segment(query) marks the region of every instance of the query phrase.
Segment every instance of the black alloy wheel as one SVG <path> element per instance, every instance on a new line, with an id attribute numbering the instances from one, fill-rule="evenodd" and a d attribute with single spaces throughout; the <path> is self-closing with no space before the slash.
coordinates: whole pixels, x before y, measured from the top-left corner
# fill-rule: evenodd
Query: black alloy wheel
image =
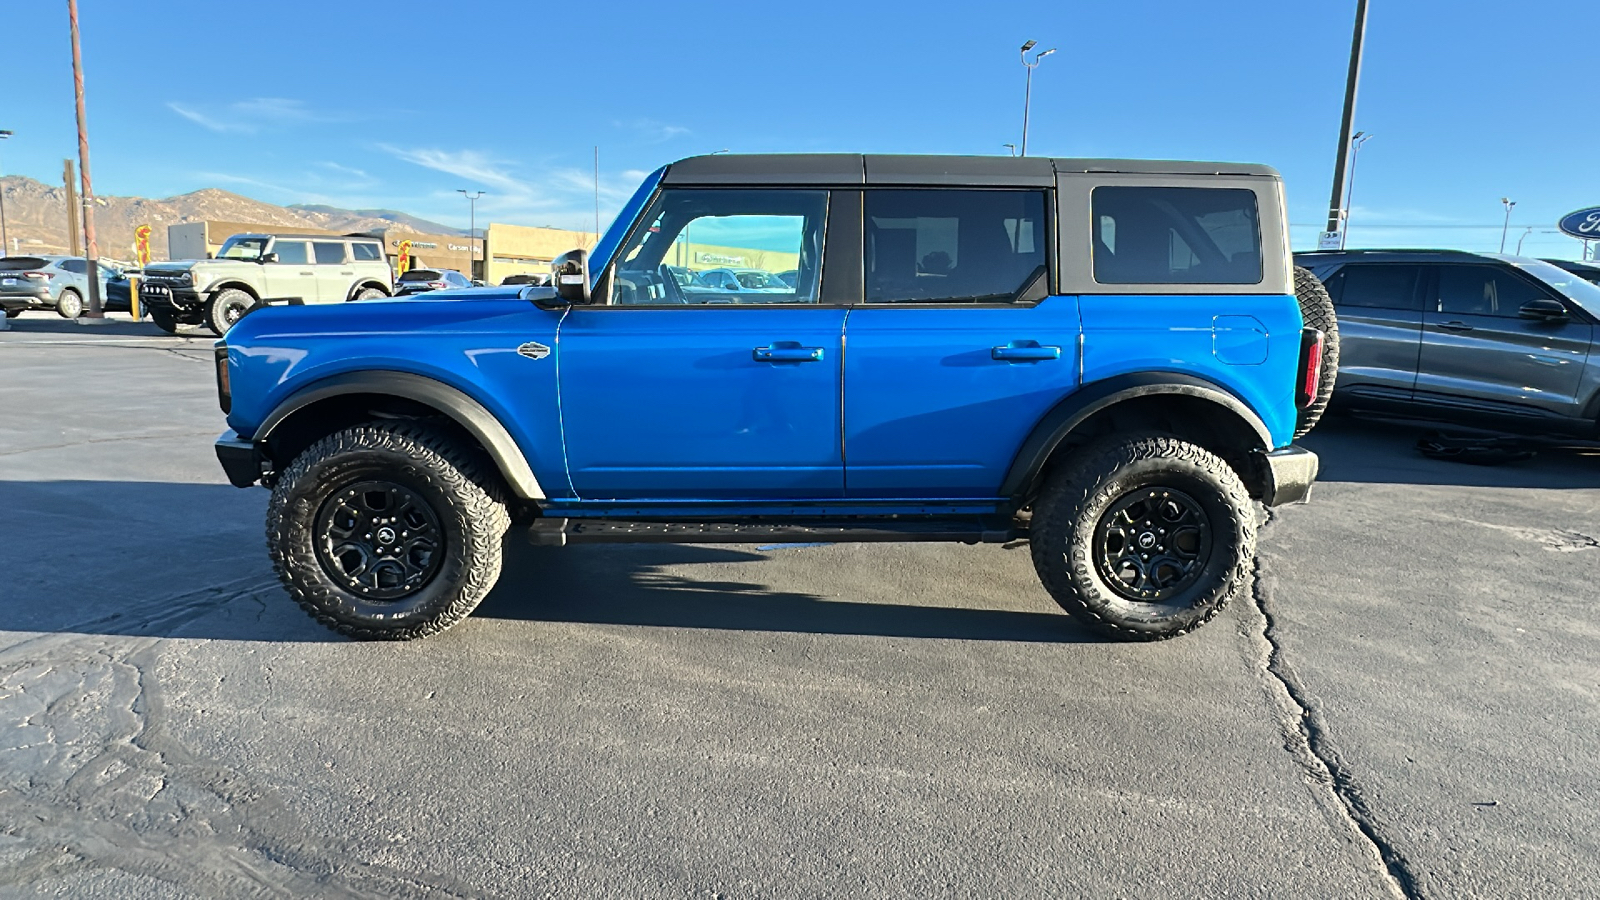
<path id="1" fill-rule="evenodd" d="M 1190 495 L 1172 488 L 1156 486 L 1131 491 L 1113 503 L 1100 518 L 1094 534 L 1094 558 L 1101 577 L 1114 592 L 1130 600 L 1161 603 L 1191 587 L 1209 563 L 1212 548 L 1211 525 L 1205 509 Z"/>
<path id="2" fill-rule="evenodd" d="M 387 481 L 369 480 L 356 483 L 335 492 L 322 504 L 315 521 L 317 558 L 328 578 L 349 592 L 369 601 L 396 601 L 427 586 L 438 572 L 444 555 L 445 537 L 437 514 L 423 498 L 407 487 Z"/>

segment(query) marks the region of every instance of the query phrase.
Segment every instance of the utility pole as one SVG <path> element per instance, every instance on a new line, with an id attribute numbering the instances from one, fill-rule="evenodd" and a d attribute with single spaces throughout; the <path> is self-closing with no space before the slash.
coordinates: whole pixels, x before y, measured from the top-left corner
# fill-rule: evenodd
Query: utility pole
<path id="1" fill-rule="evenodd" d="M 73 162 L 65 158 L 63 171 L 66 206 L 69 256 L 82 256 L 82 233 L 80 226 L 77 189 L 74 184 L 77 179 Z"/>
<path id="2" fill-rule="evenodd" d="M 83 220 L 85 234 L 89 303 L 84 317 L 93 320 L 104 320 L 97 258 L 98 254 L 93 213 L 93 195 L 90 172 L 90 160 L 87 130 L 77 4 L 77 0 L 67 0 L 71 37 L 80 170 L 82 188 Z"/>
<path id="3" fill-rule="evenodd" d="M 595 242 L 597 247 L 600 236 L 599 176 L 599 153 L 598 146 L 594 146 L 594 197 L 595 219 Z"/>
<path id="4" fill-rule="evenodd" d="M 1344 103 L 1326 233 L 1342 233 L 1344 213 L 1342 206 L 1348 152 L 1351 145 L 1351 131 L 1355 112 L 1357 91 L 1364 40 L 1367 5 L 1367 0 L 1357 0 L 1357 4 Z"/>
<path id="5" fill-rule="evenodd" d="M 0 257 L 10 255 L 9 240 L 7 235 L 4 205 L 3 167 L 0 167 Z M 0 130 L 0 140 L 8 139 L 12 136 L 13 132 L 9 130 Z"/>

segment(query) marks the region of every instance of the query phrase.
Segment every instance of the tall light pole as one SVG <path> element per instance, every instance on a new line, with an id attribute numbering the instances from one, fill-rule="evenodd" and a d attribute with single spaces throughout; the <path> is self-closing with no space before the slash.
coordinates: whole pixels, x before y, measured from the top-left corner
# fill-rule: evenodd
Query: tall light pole
<path id="1" fill-rule="evenodd" d="M 10 255 L 10 245 L 6 230 L 4 204 L 3 167 L 0 167 L 0 257 Z M 0 130 L 0 141 L 10 138 L 14 132 L 8 130 Z"/>
<path id="2" fill-rule="evenodd" d="M 1028 40 L 1021 46 L 1019 55 L 1022 63 L 1027 70 L 1027 78 L 1025 90 L 1025 106 L 1022 140 L 1019 156 L 1026 156 L 1029 126 L 1029 118 L 1031 107 L 1031 78 L 1034 70 L 1043 58 L 1056 51 L 1053 48 L 1036 53 L 1031 64 L 1027 58 L 1027 52 L 1037 45 L 1034 40 Z"/>
<path id="3" fill-rule="evenodd" d="M 104 320 L 104 315 L 98 272 L 98 252 L 93 213 L 94 202 L 91 183 L 89 146 L 87 136 L 83 72 L 82 67 L 77 5 L 76 0 L 67 0 L 69 18 L 73 64 L 78 144 L 80 160 L 81 200 L 83 207 L 83 224 L 85 236 L 89 303 L 84 317 L 90 320 Z"/>
<path id="4" fill-rule="evenodd" d="M 1505 248 L 1506 235 L 1509 224 L 1509 219 L 1512 209 L 1516 204 L 1516 202 L 1504 197 L 1500 199 L 1505 208 L 1505 215 L 1499 252 L 1503 253 Z"/>
<path id="5" fill-rule="evenodd" d="M 1350 57 L 1348 66 L 1346 88 L 1328 219 L 1325 234 L 1342 231 L 1344 187 L 1347 162 L 1347 153 L 1351 145 L 1351 130 L 1354 117 L 1365 31 L 1367 0 L 1357 0 L 1357 5 Z"/>
<path id="6" fill-rule="evenodd" d="M 469 253 L 470 257 L 469 270 L 469 280 L 476 278 L 477 258 L 477 248 L 475 230 L 475 201 L 486 193 L 480 190 L 475 193 L 470 193 L 465 189 L 458 189 L 469 201 Z M 483 275 L 487 276 L 486 270 Z"/>
<path id="7" fill-rule="evenodd" d="M 1339 249 L 1344 250 L 1347 236 L 1350 215 L 1353 208 L 1353 192 L 1359 151 L 1364 143 L 1373 136 L 1367 132 L 1356 132 L 1352 139 L 1349 180 L 1346 192 L 1344 207 L 1343 225 L 1340 231 L 1340 240 Z"/>

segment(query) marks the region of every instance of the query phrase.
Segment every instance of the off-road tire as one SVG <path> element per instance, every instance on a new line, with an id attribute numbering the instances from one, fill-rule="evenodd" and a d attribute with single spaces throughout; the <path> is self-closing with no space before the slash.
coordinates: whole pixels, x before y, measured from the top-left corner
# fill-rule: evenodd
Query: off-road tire
<path id="1" fill-rule="evenodd" d="M 224 336 L 229 329 L 253 309 L 257 302 L 251 295 L 240 289 L 228 288 L 217 292 L 205 306 L 204 321 L 206 327 L 219 337 Z"/>
<path id="2" fill-rule="evenodd" d="M 267 546 L 276 572 L 295 601 L 324 626 L 357 639 L 410 640 L 440 633 L 467 616 L 495 585 L 501 569 L 503 537 L 510 523 L 499 480 L 487 458 L 435 426 L 416 420 L 390 420 L 351 427 L 315 442 L 285 469 L 273 487 L 266 523 Z M 326 503 L 350 486 L 375 480 L 390 482 L 411 491 L 430 506 L 442 536 L 441 560 L 431 578 L 397 600 L 377 601 L 362 596 L 336 581 L 319 556 L 316 524 Z"/>
<path id="3" fill-rule="evenodd" d="M 168 334 L 176 334 L 178 329 L 178 322 L 174 314 L 163 309 L 149 306 L 148 311 L 150 320 L 161 330 Z"/>
<path id="4" fill-rule="evenodd" d="M 366 300 L 380 298 L 389 297 L 390 295 L 380 289 L 371 287 L 366 287 L 357 291 L 350 299 L 354 301 Z"/>
<path id="5" fill-rule="evenodd" d="M 84 305 L 81 295 L 74 289 L 68 288 L 63 290 L 57 301 L 56 312 L 62 317 L 68 319 L 77 319 L 84 313 Z"/>
<path id="6" fill-rule="evenodd" d="M 1315 275 L 1305 268 L 1294 267 L 1295 292 L 1305 327 L 1316 328 L 1324 333 L 1325 339 L 1316 398 L 1309 406 L 1299 411 L 1294 437 L 1298 439 L 1308 433 L 1325 413 L 1332 395 L 1337 375 L 1340 343 L 1335 308 L 1325 287 Z"/>
<path id="7" fill-rule="evenodd" d="M 1215 617 L 1247 585 L 1255 554 L 1256 520 L 1252 501 L 1235 471 L 1222 459 L 1198 446 L 1167 435 L 1109 439 L 1085 448 L 1051 475 L 1034 505 L 1029 546 L 1040 581 L 1058 604 L 1087 628 L 1112 638 L 1127 641 L 1158 641 L 1189 633 Z M 1151 488 L 1182 492 L 1203 511 L 1210 530 L 1206 552 L 1197 554 L 1196 579 L 1169 597 L 1154 602 L 1130 598 L 1113 587 L 1097 561 L 1097 530 L 1104 515 L 1125 498 Z"/>

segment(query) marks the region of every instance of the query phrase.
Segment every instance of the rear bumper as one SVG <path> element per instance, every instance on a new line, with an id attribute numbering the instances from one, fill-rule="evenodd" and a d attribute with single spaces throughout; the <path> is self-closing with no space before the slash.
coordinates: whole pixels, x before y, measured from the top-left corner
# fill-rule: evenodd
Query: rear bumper
<path id="1" fill-rule="evenodd" d="M 55 303 L 50 297 L 46 288 L 37 293 L 30 293 L 13 292 L 0 293 L 0 308 L 9 310 L 14 309 L 51 309 L 55 308 Z"/>
<path id="2" fill-rule="evenodd" d="M 1261 501 L 1268 507 L 1307 502 L 1319 470 L 1319 458 L 1315 453 L 1295 445 L 1265 454 L 1264 479 Z"/>
<path id="3" fill-rule="evenodd" d="M 216 455 L 230 483 L 237 487 L 244 488 L 252 486 L 260 480 L 262 475 L 262 464 L 266 459 L 253 442 L 242 439 L 234 431 L 230 430 L 223 433 L 215 443 Z"/>

